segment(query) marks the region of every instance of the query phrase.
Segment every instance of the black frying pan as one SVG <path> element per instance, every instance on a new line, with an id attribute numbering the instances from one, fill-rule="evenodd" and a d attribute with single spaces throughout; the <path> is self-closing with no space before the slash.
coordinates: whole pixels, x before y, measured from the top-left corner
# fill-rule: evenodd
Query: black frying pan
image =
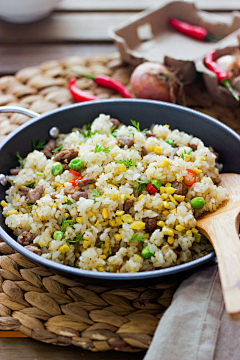
<path id="1" fill-rule="evenodd" d="M 149 128 L 152 123 L 169 124 L 172 129 L 176 128 L 200 138 L 207 146 L 211 145 L 220 155 L 220 161 L 224 166 L 224 172 L 240 173 L 240 137 L 235 132 L 225 125 L 208 116 L 193 110 L 176 105 L 154 101 L 132 99 L 108 100 L 83 103 L 55 110 L 41 116 L 29 110 L 18 108 L 17 112 L 24 113 L 35 118 L 21 126 L 10 134 L 0 145 L 0 174 L 9 174 L 9 169 L 17 166 L 16 152 L 19 151 L 23 158 L 32 150 L 32 138 L 35 142 L 42 138 L 46 140 L 50 138 L 49 131 L 53 126 L 58 127 L 61 133 L 69 133 L 73 127 L 79 127 L 94 120 L 101 113 L 108 114 L 129 126 L 132 119 L 139 121 L 141 128 Z M 152 271 L 135 273 L 108 273 L 83 270 L 60 264 L 43 258 L 29 251 L 16 242 L 11 230 L 5 224 L 5 219 L 0 213 L 0 235 L 3 240 L 20 253 L 42 265 L 49 267 L 55 272 L 89 284 L 97 284 L 105 286 L 141 286 L 185 276 L 215 260 L 215 253 L 213 252 L 199 259 L 174 267 Z M 7 186 L 0 185 L 0 201 L 5 198 L 5 193 Z M 0 107 L 0 112 L 16 111 L 15 107 Z"/>

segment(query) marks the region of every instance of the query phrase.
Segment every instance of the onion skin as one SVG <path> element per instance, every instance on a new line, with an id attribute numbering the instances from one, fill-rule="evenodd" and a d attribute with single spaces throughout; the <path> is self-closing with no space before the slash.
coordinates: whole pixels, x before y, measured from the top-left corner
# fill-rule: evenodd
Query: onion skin
<path id="1" fill-rule="evenodd" d="M 178 87 L 175 75 L 171 72 L 164 65 L 157 63 L 150 62 L 146 62 L 136 67 L 131 76 L 130 81 L 131 88 L 134 94 L 137 98 L 150 99 L 168 102 L 175 102 L 178 91 Z"/>

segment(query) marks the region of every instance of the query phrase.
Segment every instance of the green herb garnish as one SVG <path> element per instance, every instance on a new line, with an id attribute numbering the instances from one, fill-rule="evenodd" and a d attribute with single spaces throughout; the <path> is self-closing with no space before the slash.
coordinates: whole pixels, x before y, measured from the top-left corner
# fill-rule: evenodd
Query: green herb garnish
<path id="1" fill-rule="evenodd" d="M 135 190 L 135 195 L 136 197 L 137 193 L 143 192 L 141 191 L 151 182 L 146 182 L 139 180 L 134 180 L 140 184 L 138 188 L 136 189 Z"/>
<path id="2" fill-rule="evenodd" d="M 19 162 L 22 167 L 24 167 L 24 166 L 26 159 L 21 157 L 19 152 L 16 153 L 16 157 L 17 157 Z"/>
<path id="3" fill-rule="evenodd" d="M 75 238 L 77 238 L 75 240 L 67 239 L 66 241 L 70 243 L 76 243 L 80 241 L 83 241 L 84 239 L 82 235 L 80 234 L 75 234 Z"/>
<path id="4" fill-rule="evenodd" d="M 101 241 L 97 243 L 96 242 L 95 246 L 99 246 L 105 242 Z"/>
<path id="5" fill-rule="evenodd" d="M 72 202 L 68 199 L 65 203 L 62 204 L 65 205 L 72 205 L 74 203 Z"/>
<path id="6" fill-rule="evenodd" d="M 111 126 L 110 131 L 110 135 L 111 135 L 116 138 L 117 138 L 117 129 L 116 131 L 115 126 Z"/>
<path id="7" fill-rule="evenodd" d="M 36 142 L 35 144 L 35 142 L 32 138 L 32 145 L 34 150 L 39 150 L 43 149 L 46 143 L 44 139 L 40 139 L 37 144 Z"/>
<path id="8" fill-rule="evenodd" d="M 76 218 L 75 218 L 71 220 L 68 220 L 62 219 L 62 223 L 61 226 L 60 231 L 65 232 L 68 226 L 69 227 L 73 227 L 73 226 L 76 222 Z"/>
<path id="9" fill-rule="evenodd" d="M 97 144 L 95 148 L 94 153 L 102 152 L 107 153 L 109 153 L 111 150 L 110 151 L 109 147 L 104 148 L 101 146 Z"/>
<path id="10" fill-rule="evenodd" d="M 29 208 L 32 210 L 33 210 L 33 206 L 37 206 L 37 205 L 36 201 L 34 204 L 28 204 Z"/>
<path id="11" fill-rule="evenodd" d="M 192 149 L 188 152 L 187 153 L 185 149 L 184 148 L 184 152 L 180 155 L 183 160 L 184 160 L 184 155 L 187 154 L 185 155 L 189 155 L 194 151 Z"/>
<path id="12" fill-rule="evenodd" d="M 169 144 L 170 145 L 172 146 L 170 147 L 175 147 L 175 142 L 173 140 L 167 139 L 164 141 Z"/>
<path id="13" fill-rule="evenodd" d="M 41 172 L 36 172 L 35 175 L 38 176 L 43 176 L 45 175 Z"/>
<path id="14" fill-rule="evenodd" d="M 90 232 L 94 232 L 93 231 L 92 227 L 91 229 L 89 229 Z"/>
<path id="15" fill-rule="evenodd" d="M 139 234 L 137 233 L 133 235 L 129 240 L 129 242 L 132 241 L 141 241 L 143 242 L 147 239 L 143 236 L 139 236 Z"/>
<path id="16" fill-rule="evenodd" d="M 140 130 L 140 126 L 139 122 L 134 121 L 136 120 L 131 120 L 132 125 L 140 132 L 143 132 L 149 130 L 147 128 L 142 131 Z"/>
<path id="17" fill-rule="evenodd" d="M 94 189 L 93 194 L 94 203 L 98 202 L 97 201 L 96 198 L 101 196 L 101 192 L 100 194 L 99 190 Z"/>
<path id="18" fill-rule="evenodd" d="M 115 163 L 123 164 L 128 168 L 132 167 L 130 166 L 135 166 L 136 164 L 136 159 L 133 163 L 131 159 L 126 159 L 128 160 L 114 160 Z"/>
<path id="19" fill-rule="evenodd" d="M 33 188 L 35 184 L 35 181 L 31 183 L 24 184 L 24 186 L 29 188 Z"/>
<path id="20" fill-rule="evenodd" d="M 91 137 L 92 136 L 98 133 L 98 134 L 102 134 L 98 131 L 93 132 L 89 129 L 85 132 L 86 131 L 81 131 L 81 135 L 83 135 L 85 139 L 86 138 Z"/>
<path id="21" fill-rule="evenodd" d="M 55 156 L 57 151 L 58 153 L 63 147 L 63 145 L 61 145 L 61 146 L 57 148 L 52 151 L 54 154 Z"/>

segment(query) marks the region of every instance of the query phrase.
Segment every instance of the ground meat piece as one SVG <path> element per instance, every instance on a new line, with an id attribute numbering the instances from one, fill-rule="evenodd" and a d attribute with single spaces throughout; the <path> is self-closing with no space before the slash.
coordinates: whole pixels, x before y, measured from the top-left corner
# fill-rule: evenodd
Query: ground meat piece
<path id="1" fill-rule="evenodd" d="M 176 189 L 175 193 L 173 194 L 182 195 L 183 195 L 183 184 L 177 181 L 175 181 L 172 183 L 172 187 Z"/>
<path id="2" fill-rule="evenodd" d="M 25 248 L 36 254 L 40 256 L 42 253 L 40 249 L 35 245 L 29 245 L 25 246 Z"/>
<path id="3" fill-rule="evenodd" d="M 109 120 L 113 125 L 114 126 L 113 130 L 118 129 L 120 125 L 120 123 L 117 119 L 113 118 L 109 118 L 111 119 Z"/>
<path id="4" fill-rule="evenodd" d="M 88 199 L 88 194 L 85 192 L 80 191 L 76 191 L 71 195 L 74 200 L 78 201 L 80 199 L 78 198 L 83 198 Z"/>
<path id="5" fill-rule="evenodd" d="M 63 169 L 64 170 L 69 170 L 70 168 L 67 163 L 62 163 Z"/>
<path id="6" fill-rule="evenodd" d="M 86 178 L 88 179 L 76 180 L 76 184 L 80 187 L 83 187 L 87 185 L 96 183 L 97 180 L 94 178 Z"/>
<path id="7" fill-rule="evenodd" d="M 156 137 L 158 136 L 150 131 L 144 131 L 145 134 L 147 138 L 150 137 Z"/>
<path id="8" fill-rule="evenodd" d="M 142 146 L 141 156 L 143 157 L 147 155 L 147 151 L 145 147 L 146 146 Z"/>
<path id="9" fill-rule="evenodd" d="M 209 146 L 209 150 L 216 155 L 215 163 L 216 162 L 217 162 L 219 158 L 219 153 L 215 152 L 213 148 L 211 147 L 213 146 Z"/>
<path id="10" fill-rule="evenodd" d="M 34 235 L 29 232 L 25 231 L 24 230 L 22 234 L 18 236 L 17 241 L 20 244 L 24 246 L 28 245 L 34 241 L 32 240 L 36 237 Z"/>
<path id="11" fill-rule="evenodd" d="M 126 144 L 128 148 L 129 148 L 134 145 L 134 140 L 126 136 L 119 136 L 118 138 L 117 136 L 118 142 L 119 140 L 120 146 L 121 148 L 125 146 Z"/>
<path id="12" fill-rule="evenodd" d="M 134 199 L 128 199 L 130 200 L 126 200 L 123 205 L 123 209 L 124 211 L 128 211 L 132 206 L 134 203 Z"/>
<path id="13" fill-rule="evenodd" d="M 114 255 L 117 253 L 120 248 L 120 246 L 121 245 L 117 244 L 111 247 L 111 254 Z"/>
<path id="14" fill-rule="evenodd" d="M 47 144 L 44 147 L 42 151 L 47 158 L 51 158 L 53 155 L 52 151 L 55 149 L 56 145 L 56 144 L 55 140 L 51 139 L 52 140 L 49 140 Z"/>
<path id="15" fill-rule="evenodd" d="M 22 196 L 26 196 L 28 193 L 30 189 L 30 188 L 27 187 L 23 185 L 23 186 L 20 187 L 21 195 Z"/>
<path id="16" fill-rule="evenodd" d="M 156 228 L 157 224 L 157 220 L 156 218 L 152 218 L 146 217 L 147 218 L 143 218 L 143 222 L 145 222 L 145 230 L 146 232 L 150 232 Z"/>
<path id="17" fill-rule="evenodd" d="M 188 142 L 188 146 L 194 151 L 198 150 L 197 149 L 197 145 L 189 143 Z"/>
<path id="18" fill-rule="evenodd" d="M 31 203 L 33 204 L 39 199 L 40 199 L 41 196 L 43 192 L 43 187 L 42 185 L 38 185 L 33 189 L 29 189 L 28 193 L 27 194 L 25 199 L 27 203 Z"/>
<path id="19" fill-rule="evenodd" d="M 13 175 L 18 175 L 19 173 L 22 169 L 10 169 L 10 174 Z"/>
<path id="20" fill-rule="evenodd" d="M 72 149 L 63 149 L 55 156 L 53 160 L 57 162 L 65 162 L 69 163 L 70 161 L 78 156 L 78 151 L 74 149 L 70 148 Z"/>
<path id="21" fill-rule="evenodd" d="M 59 194 L 56 193 L 54 193 L 50 195 L 51 198 L 55 200 L 57 199 L 57 195 Z"/>

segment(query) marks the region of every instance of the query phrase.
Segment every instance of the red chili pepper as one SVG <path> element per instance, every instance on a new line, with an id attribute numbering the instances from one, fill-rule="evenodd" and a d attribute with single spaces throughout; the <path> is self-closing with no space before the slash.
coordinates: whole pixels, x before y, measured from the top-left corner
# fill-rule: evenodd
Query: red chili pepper
<path id="1" fill-rule="evenodd" d="M 78 176 L 78 177 L 82 175 L 80 173 L 75 171 L 71 169 L 70 168 L 69 172 L 76 176 Z"/>
<path id="2" fill-rule="evenodd" d="M 91 79 L 98 85 L 103 87 L 112 89 L 118 92 L 125 98 L 132 98 L 131 94 L 130 93 L 126 87 L 123 84 L 116 80 L 106 75 L 96 75 L 81 73 L 77 72 L 73 70 L 69 69 L 71 71 L 81 76 L 86 77 Z"/>
<path id="3" fill-rule="evenodd" d="M 214 41 L 214 39 L 210 37 L 206 29 L 202 27 L 190 24 L 189 23 L 178 20 L 175 18 L 170 18 L 169 20 L 169 24 L 176 30 L 181 33 L 186 35 L 192 38 L 202 41 Z"/>
<path id="4" fill-rule="evenodd" d="M 216 50 L 213 50 L 206 55 L 204 60 L 206 67 L 210 70 L 214 72 L 217 77 L 219 83 L 227 88 L 236 100 L 239 101 L 239 97 L 234 91 L 231 86 L 228 73 L 220 68 L 216 62 L 215 63 L 214 57 L 216 53 Z"/>
<path id="5" fill-rule="evenodd" d="M 91 95 L 85 92 L 80 89 L 75 85 L 76 79 L 76 77 L 72 77 L 69 81 L 69 89 L 72 95 L 73 99 L 77 102 L 81 102 L 95 100 L 100 100 L 99 98 L 93 95 Z"/>
<path id="6" fill-rule="evenodd" d="M 67 181 L 72 184 L 72 186 L 76 187 L 77 185 L 76 180 L 82 180 L 82 177 L 80 176 L 78 177 L 73 180 Z"/>
<path id="7" fill-rule="evenodd" d="M 186 186 L 191 187 L 195 182 L 196 184 L 196 174 L 193 170 L 189 169 L 185 169 L 187 170 L 189 174 L 183 177 L 183 182 Z"/>
<path id="8" fill-rule="evenodd" d="M 153 195 L 159 191 L 153 187 L 151 183 L 150 183 L 146 186 L 148 187 L 146 187 L 150 194 L 154 194 Z"/>

